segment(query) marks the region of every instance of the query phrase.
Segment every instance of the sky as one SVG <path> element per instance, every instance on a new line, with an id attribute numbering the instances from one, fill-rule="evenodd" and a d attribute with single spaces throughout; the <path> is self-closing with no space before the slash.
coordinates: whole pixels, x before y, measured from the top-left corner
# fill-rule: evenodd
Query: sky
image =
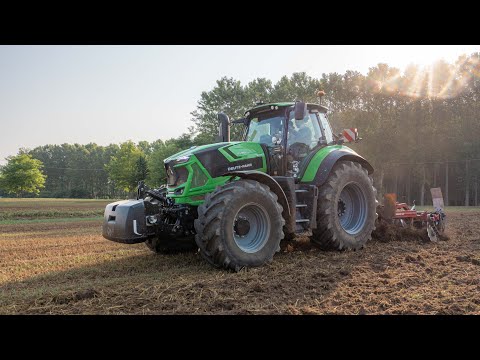
<path id="1" fill-rule="evenodd" d="M 192 124 L 190 113 L 195 110 L 202 91 L 209 91 L 215 86 L 215 82 L 223 76 L 232 77 L 244 84 L 258 77 L 268 78 L 274 83 L 283 76 L 302 71 L 313 77 L 332 72 L 343 73 L 347 70 L 354 70 L 366 74 L 369 68 L 383 62 L 403 70 L 411 63 L 426 67 L 440 58 L 452 63 L 461 55 L 480 51 L 480 45 L 371 45 L 265 46 L 171 46 L 4 46 L 0 46 L 0 165 L 5 164 L 5 157 L 17 154 L 19 148 L 31 148 L 47 144 L 75 143 L 86 144 L 92 142 L 103 145 L 131 140 L 135 142 L 143 140 L 151 141 L 176 137 L 187 131 Z"/>

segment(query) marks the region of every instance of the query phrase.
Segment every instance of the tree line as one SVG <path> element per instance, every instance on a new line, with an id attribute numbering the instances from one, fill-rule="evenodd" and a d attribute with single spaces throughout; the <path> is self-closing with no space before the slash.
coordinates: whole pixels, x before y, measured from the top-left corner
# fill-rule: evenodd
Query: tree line
<path id="1" fill-rule="evenodd" d="M 53 197 L 83 197 L 106 198 L 121 197 L 134 190 L 138 180 L 145 179 L 150 186 L 158 186 L 166 181 L 162 160 L 174 153 L 192 146 L 215 142 L 217 133 L 217 113 L 222 110 L 232 119 L 239 118 L 258 101 L 268 102 L 300 100 L 317 103 L 316 92 L 321 88 L 326 94 L 320 101 L 329 108 L 329 121 L 337 134 L 344 128 L 357 127 L 363 140 L 351 146 L 371 162 L 375 169 L 375 183 L 380 192 L 395 192 L 401 200 L 420 203 L 431 203 L 429 188 L 439 186 L 451 205 L 478 205 L 478 190 L 480 174 L 480 128 L 478 99 L 480 94 L 480 52 L 459 57 L 454 63 L 439 61 L 427 69 L 412 65 L 402 71 L 384 64 L 371 67 L 365 75 L 355 71 L 324 74 L 318 79 L 301 72 L 285 76 L 275 83 L 265 78 L 258 78 L 246 84 L 227 76 L 217 80 L 213 89 L 201 93 L 195 110 L 191 112 L 193 125 L 188 132 L 175 139 L 124 143 L 101 146 L 94 144 L 82 145 L 78 144 L 46 145 L 31 150 L 21 149 L 20 154 L 24 153 L 42 162 L 46 180 L 38 196 Z M 240 125 L 235 125 L 232 132 L 234 140 L 240 132 Z"/>
<path id="2" fill-rule="evenodd" d="M 2 169 L 3 175 L 0 179 L 0 188 L 5 196 L 9 193 L 19 195 L 36 196 L 52 198 L 120 198 L 128 196 L 135 190 L 139 180 L 145 180 L 151 187 L 159 186 L 165 182 L 166 176 L 163 166 L 163 159 L 181 150 L 181 145 L 193 146 L 191 140 L 181 137 L 165 141 L 157 140 L 151 143 L 143 140 L 137 144 L 131 141 L 103 146 L 92 143 L 84 145 L 78 144 L 44 145 L 30 150 L 21 148 L 18 155 L 7 158 L 8 162 Z M 20 161 L 27 162 L 31 169 L 36 168 L 43 173 L 44 177 L 38 182 L 38 186 L 30 188 L 29 194 L 21 187 L 30 174 L 24 170 L 22 176 L 15 175 L 13 164 Z M 30 183 L 35 180 L 30 176 Z"/>

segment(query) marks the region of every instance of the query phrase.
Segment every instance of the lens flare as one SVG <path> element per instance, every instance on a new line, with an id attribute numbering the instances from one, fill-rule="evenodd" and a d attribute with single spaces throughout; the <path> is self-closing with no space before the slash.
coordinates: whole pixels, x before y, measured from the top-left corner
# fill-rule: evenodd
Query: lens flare
<path id="1" fill-rule="evenodd" d="M 424 67 L 412 66 L 408 68 L 403 75 L 394 72 L 380 75 L 381 69 L 370 77 L 367 83 L 367 88 L 376 93 L 398 94 L 410 98 L 446 99 L 456 97 L 467 91 L 473 82 L 480 78 L 480 54 L 476 54 L 469 57 L 462 57 L 454 66 L 443 61 L 439 61 L 429 66 Z"/>

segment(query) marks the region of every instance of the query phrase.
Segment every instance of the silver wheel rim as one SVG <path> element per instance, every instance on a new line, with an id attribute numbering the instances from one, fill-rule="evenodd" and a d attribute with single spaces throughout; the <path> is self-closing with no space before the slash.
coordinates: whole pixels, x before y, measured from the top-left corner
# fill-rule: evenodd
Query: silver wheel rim
<path id="1" fill-rule="evenodd" d="M 255 253 L 261 250 L 267 242 L 269 237 L 271 224 L 268 213 L 263 206 L 255 203 L 249 203 L 240 208 L 234 219 L 233 226 L 233 234 L 236 245 L 243 251 L 247 253 Z"/>
<path id="2" fill-rule="evenodd" d="M 358 234 L 364 227 L 367 219 L 367 200 L 365 195 L 357 183 L 348 183 L 341 192 L 338 202 L 338 215 L 341 227 L 349 234 L 352 235 Z"/>

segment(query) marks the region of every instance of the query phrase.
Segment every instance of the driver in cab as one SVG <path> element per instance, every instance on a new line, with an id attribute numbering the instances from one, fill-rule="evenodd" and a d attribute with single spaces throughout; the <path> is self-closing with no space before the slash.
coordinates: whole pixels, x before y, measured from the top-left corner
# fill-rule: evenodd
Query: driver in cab
<path id="1" fill-rule="evenodd" d="M 312 143 L 312 132 L 306 123 L 310 120 L 308 114 L 304 119 L 300 120 L 291 119 L 289 122 L 288 135 L 288 144 L 294 158 L 298 159 L 307 155 Z"/>
<path id="2" fill-rule="evenodd" d="M 307 123 L 310 119 L 309 115 L 307 114 L 303 120 L 289 119 L 288 130 L 288 140 L 287 161 L 289 170 L 286 171 L 294 176 L 298 173 L 301 160 L 307 156 L 311 149 L 312 140 L 313 134 Z"/>

